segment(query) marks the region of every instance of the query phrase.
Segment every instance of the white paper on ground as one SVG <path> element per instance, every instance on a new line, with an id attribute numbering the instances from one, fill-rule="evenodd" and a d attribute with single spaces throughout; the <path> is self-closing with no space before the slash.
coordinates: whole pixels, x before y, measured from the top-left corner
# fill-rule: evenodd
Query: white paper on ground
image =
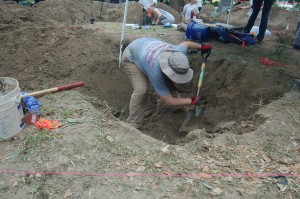
<path id="1" fill-rule="evenodd" d="M 250 33 L 254 33 L 254 36 L 257 36 L 259 31 L 259 27 L 257 26 L 253 26 L 251 30 L 250 29 Z M 265 35 L 266 36 L 271 36 L 271 32 L 268 30 L 266 30 Z"/>

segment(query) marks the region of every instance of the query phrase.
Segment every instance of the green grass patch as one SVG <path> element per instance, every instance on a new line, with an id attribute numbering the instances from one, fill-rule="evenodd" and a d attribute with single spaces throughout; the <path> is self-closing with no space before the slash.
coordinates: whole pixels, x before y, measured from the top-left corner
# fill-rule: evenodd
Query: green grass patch
<path id="1" fill-rule="evenodd" d="M 37 132 L 32 135 L 28 136 L 20 145 L 17 151 L 16 157 L 21 157 L 21 159 L 28 159 L 30 160 L 33 155 L 38 154 L 40 150 L 49 146 L 55 147 L 54 146 L 55 135 L 53 134 L 48 130 L 38 130 Z"/>
<path id="2" fill-rule="evenodd" d="M 265 142 L 263 145 L 263 151 L 269 155 L 273 156 L 276 155 L 281 156 L 282 154 L 282 152 L 278 150 L 278 147 L 280 146 L 273 145 L 275 144 L 269 142 Z"/>
<path id="3" fill-rule="evenodd" d="M 235 160 L 236 159 L 234 155 L 228 150 L 224 149 L 218 149 L 217 152 L 224 158 L 228 160 Z"/>

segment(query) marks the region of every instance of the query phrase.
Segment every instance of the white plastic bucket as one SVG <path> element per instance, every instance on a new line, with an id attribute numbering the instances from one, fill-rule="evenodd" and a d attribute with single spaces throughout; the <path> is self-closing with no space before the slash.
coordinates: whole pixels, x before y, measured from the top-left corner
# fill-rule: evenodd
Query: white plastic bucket
<path id="1" fill-rule="evenodd" d="M 6 77 L 0 77 L 0 140 L 8 139 L 9 138 L 15 135 L 21 131 L 24 127 L 25 125 L 21 120 L 24 116 L 24 115 L 21 103 L 21 96 L 20 92 L 19 83 L 18 81 L 12 78 Z"/>

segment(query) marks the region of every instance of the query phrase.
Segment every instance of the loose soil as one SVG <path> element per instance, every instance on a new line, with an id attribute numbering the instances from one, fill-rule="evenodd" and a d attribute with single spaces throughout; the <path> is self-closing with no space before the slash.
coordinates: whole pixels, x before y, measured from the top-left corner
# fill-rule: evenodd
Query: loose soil
<path id="1" fill-rule="evenodd" d="M 143 127 L 138 130 L 124 122 L 128 114 L 128 105 L 132 89 L 131 85 L 125 74 L 118 65 L 120 37 L 125 4 L 103 3 L 103 12 L 100 11 L 101 2 L 72 0 L 57 1 L 49 0 L 38 3 L 34 8 L 21 6 L 10 2 L 0 2 L 0 32 L 1 50 L 0 75 L 18 79 L 22 91 L 31 92 L 53 87 L 77 81 L 84 81 L 84 87 L 64 92 L 54 93 L 38 98 L 43 104 L 41 112 L 45 118 L 57 120 L 63 123 L 64 127 L 51 131 L 42 131 L 28 125 L 22 132 L 10 139 L 0 143 L 0 158 L 1 166 L 0 195 L 4 198 L 88 198 L 109 198 L 164 198 L 206 198 L 211 197 L 234 198 L 265 198 L 266 194 L 274 198 L 300 198 L 299 187 L 300 160 L 299 155 L 300 137 L 299 133 L 300 119 L 299 92 L 293 88 L 293 80 L 300 77 L 299 58 L 299 51 L 291 48 L 300 12 L 291 12 L 275 7 L 271 10 L 268 29 L 272 32 L 272 36 L 266 38 L 263 44 L 243 47 L 237 44 L 222 43 L 213 38 L 208 41 L 213 44 L 213 50 L 207 62 L 201 92 L 209 101 L 203 120 L 192 118 L 188 125 L 189 133 L 180 133 L 179 128 L 187 113 L 163 104 L 151 87 L 147 110 L 147 116 Z M 158 26 L 147 29 L 133 30 L 126 28 L 124 45 L 139 37 L 154 37 L 176 44 L 186 40 L 185 33 L 172 28 L 168 29 Z M 190 83 L 176 86 L 182 96 L 190 97 L 196 94 L 202 60 L 200 54 L 192 52 L 188 55 L 195 75 Z M 221 173 L 287 173 L 296 176 L 280 187 L 276 178 L 248 178 L 240 177 L 214 178 Z M 142 8 L 135 2 L 129 2 L 127 23 L 142 23 Z M 201 18 L 206 22 L 215 22 L 226 23 L 228 15 L 224 13 L 217 17 L 212 17 L 213 7 L 206 5 L 201 11 Z M 246 9 L 232 13 L 230 25 L 243 26 L 247 23 Z M 208 176 L 188 176 L 184 178 L 176 178 L 171 174 L 187 174 L 189 173 L 209 173 Z M 179 23 L 177 11 L 160 2 L 159 7 L 173 14 Z M 275 61 L 276 65 L 265 65 L 260 60 L 263 56 Z M 160 173 L 169 177 L 141 175 L 142 174 Z M 140 173 L 140 177 L 131 177 L 129 173 Z M 110 175 L 121 172 L 120 176 Z M 95 19 L 94 23 L 90 24 L 90 19 Z"/>

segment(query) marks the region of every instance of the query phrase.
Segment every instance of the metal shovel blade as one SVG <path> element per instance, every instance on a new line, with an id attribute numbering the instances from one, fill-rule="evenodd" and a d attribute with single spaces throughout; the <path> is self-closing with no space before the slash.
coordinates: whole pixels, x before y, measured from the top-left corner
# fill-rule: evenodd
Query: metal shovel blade
<path id="1" fill-rule="evenodd" d="M 187 125 L 191 118 L 196 115 L 195 110 L 190 109 L 187 113 L 186 116 L 185 120 L 183 122 L 180 127 L 179 132 L 187 132 L 191 130 L 189 129 L 188 129 Z M 199 115 L 197 117 L 201 123 L 206 109 L 206 107 L 202 107 L 204 108 L 200 108 Z"/>
<path id="2" fill-rule="evenodd" d="M 202 115 L 202 118 L 204 114 L 208 103 L 206 98 L 202 96 L 201 99 L 201 104 L 200 106 L 196 106 L 195 116 L 197 117 L 201 117 Z"/>
<path id="3" fill-rule="evenodd" d="M 188 121 L 191 119 L 192 115 L 196 114 L 194 113 L 195 111 L 191 109 L 190 108 L 186 115 L 185 119 L 181 125 L 179 131 L 180 132 L 186 132 L 188 131 L 187 126 Z"/>
<path id="4" fill-rule="evenodd" d="M 207 101 L 205 97 L 204 96 L 202 102 L 201 100 L 201 105 L 196 107 L 195 109 L 189 108 L 188 112 L 187 112 L 185 120 L 183 122 L 180 127 L 179 132 L 187 132 L 190 130 L 187 127 L 187 125 L 192 116 L 198 117 L 201 123 L 204 116 L 206 109 L 207 105 Z"/>
<path id="5" fill-rule="evenodd" d="M 206 107 L 204 107 L 202 108 L 196 109 L 196 113 L 195 116 L 201 119 L 202 122 L 202 119 L 206 110 Z"/>

